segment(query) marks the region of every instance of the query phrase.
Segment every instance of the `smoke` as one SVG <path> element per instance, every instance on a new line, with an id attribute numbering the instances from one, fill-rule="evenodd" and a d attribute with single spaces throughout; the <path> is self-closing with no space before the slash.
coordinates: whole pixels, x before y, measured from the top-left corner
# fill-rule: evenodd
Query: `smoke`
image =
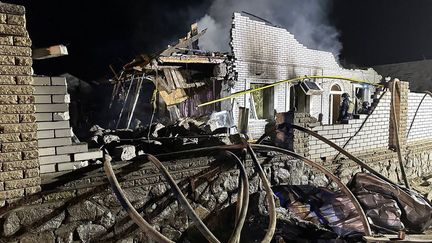
<path id="1" fill-rule="evenodd" d="M 287 29 L 290 33 L 294 34 L 297 40 L 309 48 L 331 52 L 338 57 L 343 46 L 339 40 L 339 33 L 335 27 L 329 22 L 329 15 L 332 8 L 330 0 L 231 0 L 213 0 L 205 16 L 198 21 L 198 26 L 200 30 L 207 28 L 206 34 L 200 38 L 200 47 L 205 50 L 226 52 L 230 50 L 229 45 L 229 33 L 231 26 L 233 12 L 238 12 L 245 11 L 268 20 L 274 24 Z"/>

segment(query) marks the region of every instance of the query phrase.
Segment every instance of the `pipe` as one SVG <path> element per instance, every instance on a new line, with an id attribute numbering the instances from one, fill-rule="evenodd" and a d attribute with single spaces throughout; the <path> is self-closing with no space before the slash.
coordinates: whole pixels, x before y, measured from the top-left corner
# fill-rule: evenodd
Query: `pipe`
<path id="1" fill-rule="evenodd" d="M 142 217 L 136 210 L 126 197 L 124 193 L 119 184 L 111 165 L 112 158 L 106 153 L 104 156 L 104 169 L 112 189 L 115 194 L 121 205 L 136 224 L 151 238 L 157 242 L 164 243 L 175 243 L 170 240 L 163 235 L 155 229 L 146 221 Z"/>
<path id="2" fill-rule="evenodd" d="M 189 203 L 184 195 L 167 170 L 163 165 L 157 158 L 150 154 L 146 154 L 149 161 L 153 163 L 165 178 L 170 186 L 174 194 L 179 202 L 186 210 L 188 215 L 195 223 L 197 228 L 209 242 L 214 243 L 221 243 L 206 226 L 195 212 L 191 205 Z"/>
<path id="3" fill-rule="evenodd" d="M 267 230 L 267 232 L 264 238 L 261 242 L 266 243 L 270 243 L 273 237 L 276 227 L 276 210 L 275 203 L 273 195 L 274 194 L 271 188 L 270 182 L 268 180 L 250 144 L 247 143 L 247 149 L 250 154 L 253 161 L 257 169 L 260 178 L 261 178 L 264 188 L 266 192 L 266 196 L 268 204 L 269 218 L 269 224 Z"/>
<path id="4" fill-rule="evenodd" d="M 372 234 L 369 223 L 364 212 L 359 203 L 355 197 L 349 189 L 340 181 L 338 177 L 333 174 L 322 166 L 309 159 L 291 151 L 277 147 L 268 145 L 255 144 L 251 144 L 250 147 L 258 149 L 266 150 L 270 150 L 289 155 L 290 156 L 303 161 L 310 166 L 320 171 L 330 178 L 334 182 L 338 185 L 342 192 L 344 192 L 349 198 L 358 212 L 359 216 L 364 228 L 365 232 L 364 232 L 366 236 L 370 236 Z"/>

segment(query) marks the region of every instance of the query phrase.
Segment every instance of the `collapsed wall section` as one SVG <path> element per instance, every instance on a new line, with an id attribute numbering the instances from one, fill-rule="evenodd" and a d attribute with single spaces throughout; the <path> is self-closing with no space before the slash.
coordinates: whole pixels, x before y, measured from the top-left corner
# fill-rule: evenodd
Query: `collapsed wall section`
<path id="1" fill-rule="evenodd" d="M 0 3 L 0 143 L 1 147 L 0 154 L 0 204 L 4 205 L 5 200 L 19 198 L 33 193 L 40 190 L 39 164 L 38 160 L 36 127 L 34 114 L 35 112 L 32 82 L 32 58 L 31 41 L 26 29 L 25 10 L 23 6 Z"/>
<path id="2" fill-rule="evenodd" d="M 70 97 L 67 90 L 66 77 L 34 77 L 35 99 L 38 141 L 40 168 L 41 173 L 57 172 L 71 170 L 87 165 L 90 159 L 102 158 L 102 150 L 89 151 L 87 143 L 74 143 L 72 138 L 73 134 L 69 119 L 69 109 Z"/>

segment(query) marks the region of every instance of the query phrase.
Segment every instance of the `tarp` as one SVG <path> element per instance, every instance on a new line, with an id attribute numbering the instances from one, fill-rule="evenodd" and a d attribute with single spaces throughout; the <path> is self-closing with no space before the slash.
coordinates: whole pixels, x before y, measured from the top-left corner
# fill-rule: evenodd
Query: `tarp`
<path id="1" fill-rule="evenodd" d="M 405 228 L 407 230 L 414 233 L 421 233 L 429 227 L 432 223 L 432 205 L 417 192 L 396 186 L 386 182 L 372 175 L 364 173 L 357 173 L 352 179 L 348 185 L 350 189 L 357 198 L 364 209 L 365 213 L 374 224 L 381 227 L 397 231 Z"/>

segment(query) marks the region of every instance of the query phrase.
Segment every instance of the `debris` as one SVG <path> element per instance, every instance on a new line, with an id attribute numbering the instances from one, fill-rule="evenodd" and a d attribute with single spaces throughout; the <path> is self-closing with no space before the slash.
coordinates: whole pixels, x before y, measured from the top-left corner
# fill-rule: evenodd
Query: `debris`
<path id="1" fill-rule="evenodd" d="M 133 159 L 135 156 L 136 158 L 136 151 L 135 146 L 131 145 L 123 145 L 115 147 L 114 152 L 114 154 L 116 158 L 120 158 L 121 161 L 127 161 Z"/>
<path id="2" fill-rule="evenodd" d="M 36 60 L 46 59 L 51 58 L 63 56 L 68 55 L 68 51 L 66 46 L 62 45 L 55 45 L 45 48 L 43 48 L 33 49 L 32 54 L 32 58 Z"/>
<path id="3" fill-rule="evenodd" d="M 366 213 L 375 224 L 383 228 L 397 230 L 403 227 L 412 232 L 421 233 L 432 225 L 432 205 L 428 202 L 419 194 L 412 190 L 400 188 L 383 181 L 372 175 L 361 173 L 357 173 L 350 182 L 349 186 L 353 193 L 358 199 L 362 205 Z"/>

